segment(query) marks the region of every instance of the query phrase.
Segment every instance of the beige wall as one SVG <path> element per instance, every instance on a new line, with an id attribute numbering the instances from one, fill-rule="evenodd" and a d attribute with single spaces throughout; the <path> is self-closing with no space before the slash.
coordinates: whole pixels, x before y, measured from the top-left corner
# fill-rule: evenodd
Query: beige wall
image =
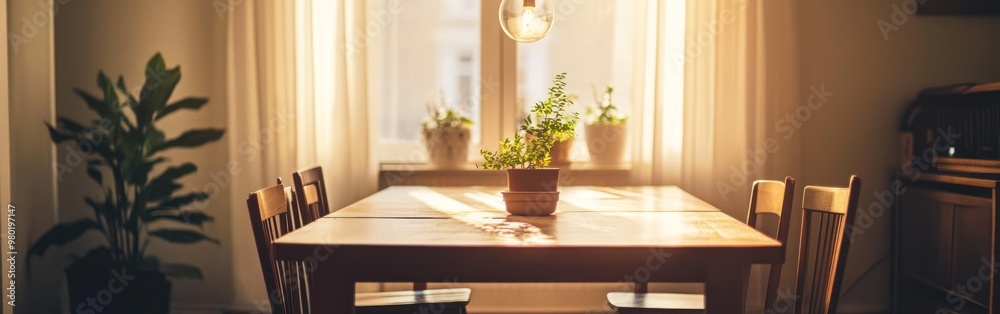
<path id="1" fill-rule="evenodd" d="M 0 115 L 0 208 L 6 210 L 10 199 L 10 129 L 8 87 L 7 40 L 0 44 L 0 96 Z M 6 21 L 7 13 L 7 6 L 6 1 L 0 1 L 0 34 L 7 34 L 7 25 Z M 13 313 L 13 307 L 6 302 L 2 302 L 2 313 Z M 9 249 L 7 245 L 0 245 L 0 256 L 8 256 Z M 9 230 L 9 226 L 4 231 Z M 3 300 L 8 301 L 5 297 Z"/>
<path id="2" fill-rule="evenodd" d="M 19 40 L 15 42 L 8 41 L 9 91 L 10 142 L 11 186 L 11 202 L 18 209 L 18 258 L 27 262 L 28 244 L 33 243 L 55 220 L 56 199 L 53 160 L 55 151 L 49 140 L 42 122 L 51 121 L 54 116 L 52 49 L 52 27 L 51 12 L 32 1 L 7 1 L 7 36 L 17 35 Z M 28 272 L 26 267 L 18 267 L 18 303 L 18 313 L 58 313 L 63 295 L 57 287 L 64 279 L 55 276 L 34 276 L 47 273 L 58 274 L 62 272 L 44 271 L 61 267 L 61 259 L 41 260 L 32 260 L 32 272 Z"/>
<path id="3" fill-rule="evenodd" d="M 910 16 L 886 40 L 877 24 L 880 19 L 892 24 L 893 4 L 902 7 L 904 0 L 879 0 L 875 1 L 798 1 L 798 13 L 801 91 L 807 94 L 810 86 L 823 84 L 835 95 L 805 123 L 801 131 L 803 146 L 803 175 L 798 184 L 846 185 L 849 174 L 856 173 L 863 178 L 863 195 L 859 204 L 865 212 L 875 200 L 873 192 L 887 190 L 897 159 L 897 131 L 904 108 L 922 87 L 962 82 L 1000 81 L 1000 17 L 956 17 Z M 890 215 L 884 214 L 852 244 L 847 270 L 846 284 L 857 283 L 844 297 L 844 302 L 858 309 L 883 309 L 889 305 L 889 263 Z M 904 20 L 897 15 L 897 22 Z"/>
<path id="4" fill-rule="evenodd" d="M 210 127 L 225 128 L 226 116 L 224 73 L 224 21 L 209 0 L 157 1 L 104 0 L 100 1 L 72 1 L 62 6 L 56 15 L 54 35 L 55 51 L 55 94 L 57 115 L 87 121 L 94 116 L 71 90 L 78 87 L 99 95 L 95 77 L 102 70 L 114 79 L 123 74 L 128 86 L 133 89 L 142 85 L 144 68 L 148 59 L 158 52 L 162 53 L 169 67 L 181 65 L 182 78 L 174 93 L 172 101 L 187 97 L 207 97 L 211 101 L 199 111 L 182 111 L 162 120 L 159 125 L 170 139 L 189 129 Z M 214 189 L 206 187 L 214 182 L 210 174 L 224 169 L 228 154 L 228 147 L 221 141 L 195 149 L 181 149 L 170 151 L 166 155 L 173 165 L 192 160 L 199 168 L 197 173 L 184 179 L 185 190 L 215 191 L 214 196 L 204 205 L 204 211 L 214 216 L 216 221 L 205 226 L 205 233 L 222 241 L 222 247 L 206 243 L 190 245 L 173 245 L 157 239 L 151 241 L 149 252 L 165 261 L 189 263 L 200 267 L 204 275 L 204 281 L 185 279 L 173 280 L 172 296 L 175 309 L 219 309 L 230 303 L 232 287 L 231 259 L 229 253 L 230 231 L 228 188 Z M 85 167 L 81 165 L 58 182 L 59 220 L 66 221 L 90 215 L 82 201 L 84 196 L 100 195 L 95 183 L 85 175 Z M 57 161 L 65 164 L 71 147 L 59 147 Z M 63 252 L 82 253 L 90 245 L 81 243 Z M 50 272 L 55 276 L 61 277 L 61 272 Z M 90 244 L 101 240 L 95 237 Z"/>

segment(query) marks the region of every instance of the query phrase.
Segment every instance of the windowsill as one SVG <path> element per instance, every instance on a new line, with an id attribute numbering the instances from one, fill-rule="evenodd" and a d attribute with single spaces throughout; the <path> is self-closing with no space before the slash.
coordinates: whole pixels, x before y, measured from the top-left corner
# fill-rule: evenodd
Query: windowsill
<path id="1" fill-rule="evenodd" d="M 442 168 L 423 163 L 380 163 L 379 188 L 383 189 L 395 185 L 455 186 L 501 186 L 506 185 L 506 172 L 479 168 L 472 163 L 465 164 L 454 168 Z M 561 169 L 560 185 L 595 185 L 616 186 L 629 185 L 632 170 L 630 164 L 597 164 L 586 162 L 575 162 L 564 166 L 552 166 Z"/>

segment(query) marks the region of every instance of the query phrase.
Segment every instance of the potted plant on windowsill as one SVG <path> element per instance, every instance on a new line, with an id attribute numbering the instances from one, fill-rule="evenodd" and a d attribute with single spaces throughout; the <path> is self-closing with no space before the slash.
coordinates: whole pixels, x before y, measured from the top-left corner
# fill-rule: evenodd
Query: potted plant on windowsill
<path id="1" fill-rule="evenodd" d="M 488 169 L 506 170 L 508 179 L 508 191 L 502 192 L 504 202 L 508 212 L 515 215 L 542 216 L 555 212 L 559 194 L 558 190 L 559 168 L 547 168 L 551 161 L 550 150 L 557 141 L 574 137 L 574 128 L 578 118 L 577 113 L 566 113 L 567 108 L 573 104 L 565 92 L 565 72 L 555 76 L 553 87 L 549 91 L 548 99 L 536 103 L 531 110 L 532 115 L 526 116 L 519 132 L 511 139 L 506 139 L 499 143 L 499 148 L 495 153 L 482 149 L 481 153 L 485 161 L 481 166 Z M 521 132 L 531 136 L 526 138 Z"/>
<path id="2" fill-rule="evenodd" d="M 204 223 L 212 221 L 212 217 L 202 211 L 189 208 L 193 203 L 207 199 L 209 195 L 201 192 L 177 193 L 182 187 L 178 180 L 197 171 L 197 167 L 191 162 L 171 166 L 161 152 L 175 148 L 193 148 L 221 139 L 225 130 L 208 128 L 189 130 L 174 138 L 168 139 L 155 122 L 178 110 L 197 110 L 208 102 L 203 98 L 187 98 L 170 104 L 166 103 L 180 79 L 180 68 L 167 69 L 162 57 L 157 53 L 147 64 L 145 71 L 146 80 L 138 99 L 129 92 L 121 76 L 115 85 L 103 72 L 96 78 L 104 99 L 98 98 L 80 89 L 75 90 L 89 108 L 100 116 L 87 126 L 63 117 L 57 118 L 55 125 L 46 125 L 54 143 L 71 142 L 74 148 L 93 152 L 86 155 L 86 172 L 103 190 L 99 198 L 85 197 L 85 203 L 91 208 L 93 217 L 59 224 L 51 228 L 36 241 L 29 250 L 29 256 L 42 256 L 51 246 L 61 246 L 92 231 L 102 234 L 106 242 L 73 261 L 66 269 L 71 312 L 138 313 L 169 313 L 171 283 L 167 278 L 202 278 L 202 273 L 196 266 L 164 262 L 146 252 L 147 247 L 154 238 L 181 245 L 206 241 L 218 244 L 218 240 L 205 235 L 200 229 Z M 110 281 L 120 288 L 113 297 L 106 297 Z M 164 169 L 154 172 L 154 168 Z"/>
<path id="3" fill-rule="evenodd" d="M 456 110 L 443 106 L 443 99 L 440 104 L 432 103 L 429 107 L 430 118 L 422 124 L 422 135 L 430 164 L 440 168 L 450 168 L 457 167 L 466 163 L 468 158 L 470 139 L 470 129 L 473 121 Z"/>
<path id="4" fill-rule="evenodd" d="M 627 117 L 618 113 L 618 109 L 612 102 L 613 87 L 607 86 L 603 93 L 596 97 L 594 106 L 588 108 L 587 112 L 589 122 L 585 126 L 585 136 L 590 157 L 592 162 L 602 164 L 617 164 L 623 162 L 627 141 Z"/>

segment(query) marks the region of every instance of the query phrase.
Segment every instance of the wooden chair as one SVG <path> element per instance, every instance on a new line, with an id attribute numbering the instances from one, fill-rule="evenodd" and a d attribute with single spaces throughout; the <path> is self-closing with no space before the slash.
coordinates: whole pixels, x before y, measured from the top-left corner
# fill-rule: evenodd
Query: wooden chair
<path id="1" fill-rule="evenodd" d="M 795 189 L 795 179 L 787 176 L 784 181 L 757 180 L 753 185 L 746 224 L 757 229 L 758 218 L 765 215 L 773 215 L 777 217 L 778 222 L 774 231 L 775 239 L 781 243 L 784 251 L 787 240 Z M 705 297 L 701 294 L 663 293 L 647 293 L 647 283 L 636 283 L 635 292 L 616 292 L 608 293 L 607 297 L 609 305 L 619 313 L 625 314 L 632 313 L 704 313 L 705 303 Z M 782 264 L 770 265 L 764 304 L 772 304 L 776 299 Z"/>
<path id="2" fill-rule="evenodd" d="M 297 193 L 297 204 L 301 208 L 302 212 L 303 225 L 310 223 L 315 220 L 330 213 L 325 182 L 321 166 L 311 168 L 298 171 L 293 174 L 294 186 Z"/>
<path id="3" fill-rule="evenodd" d="M 301 279 L 300 267 L 295 263 L 276 260 L 273 257 L 272 243 L 278 238 L 294 230 L 292 214 L 289 210 L 283 186 L 279 184 L 251 193 L 247 201 L 250 216 L 251 226 L 253 231 L 266 288 L 268 292 L 267 296 L 270 301 L 272 313 L 282 314 L 287 313 L 305 313 L 308 302 L 307 292 L 304 279 Z"/>
<path id="4" fill-rule="evenodd" d="M 851 240 L 851 234 L 847 227 L 854 225 L 860 191 L 861 181 L 857 176 L 851 176 L 849 187 L 843 188 L 808 186 L 804 188 L 802 225 L 798 258 L 796 289 L 794 294 L 797 298 L 794 313 L 837 313 L 837 307 Z"/>
<path id="5" fill-rule="evenodd" d="M 294 190 L 282 186 L 280 177 L 277 185 L 251 193 L 247 201 L 258 252 L 273 313 L 309 313 L 309 300 L 312 296 L 309 292 L 308 286 L 309 274 L 305 265 L 299 262 L 281 261 L 273 259 L 272 243 L 278 238 L 304 225 L 295 218 L 302 212 L 293 200 L 298 199 Z M 471 297 L 471 289 L 466 288 L 426 290 L 426 284 L 415 284 L 416 290 L 410 291 L 364 293 L 355 294 L 356 312 L 362 314 L 391 313 L 418 313 L 429 312 L 449 314 L 464 314 Z"/>

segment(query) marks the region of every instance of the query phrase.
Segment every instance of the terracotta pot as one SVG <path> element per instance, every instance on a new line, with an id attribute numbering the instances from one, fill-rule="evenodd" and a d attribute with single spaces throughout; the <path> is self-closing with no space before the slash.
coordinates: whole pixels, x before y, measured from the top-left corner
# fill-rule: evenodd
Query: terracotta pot
<path id="1" fill-rule="evenodd" d="M 558 186 L 559 172 L 559 168 L 543 168 L 539 169 L 507 169 L 508 185 L 508 190 L 514 192 L 552 192 L 557 191 Z"/>
<path id="2" fill-rule="evenodd" d="M 559 168 L 542 168 L 540 169 L 507 169 L 508 185 L 508 191 L 502 192 L 506 210 L 513 215 L 536 216 L 549 215 L 555 211 L 558 199 L 558 193 Z"/>
<path id="3" fill-rule="evenodd" d="M 627 139 L 627 129 L 626 125 L 595 125 L 585 125 L 585 133 L 587 145 L 591 161 L 595 163 L 604 164 L 616 164 L 623 163 L 628 140 Z"/>
<path id="4" fill-rule="evenodd" d="M 423 134 L 424 143 L 427 150 L 430 164 L 442 168 L 452 168 L 460 166 L 467 162 L 469 152 L 470 134 L 470 130 L 465 128 L 439 128 L 424 130 Z"/>
<path id="5" fill-rule="evenodd" d="M 558 142 L 554 143 L 550 151 L 551 160 L 550 164 L 559 165 L 566 165 L 571 163 L 571 153 L 574 140 L 572 138 L 562 142 Z"/>
<path id="6" fill-rule="evenodd" d="M 556 209 L 559 196 L 559 191 L 551 192 L 512 192 L 506 191 L 502 193 L 507 212 L 514 215 L 527 216 L 544 216 L 552 214 Z"/>

